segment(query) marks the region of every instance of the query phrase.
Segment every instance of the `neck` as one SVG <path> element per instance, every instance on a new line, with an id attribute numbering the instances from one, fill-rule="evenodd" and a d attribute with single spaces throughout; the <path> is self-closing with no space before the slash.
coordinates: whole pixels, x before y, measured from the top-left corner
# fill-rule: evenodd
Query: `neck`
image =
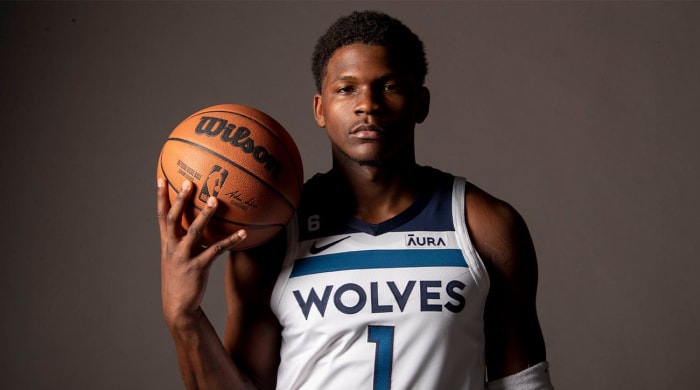
<path id="1" fill-rule="evenodd" d="M 419 167 L 413 160 L 409 163 L 405 161 L 399 164 L 386 163 L 375 165 L 363 165 L 358 163 L 348 164 L 334 163 L 334 169 L 341 177 L 346 185 L 347 195 L 351 198 L 351 202 L 354 206 L 353 216 L 366 222 L 375 224 L 390 219 L 408 208 L 416 199 L 420 189 Z"/>

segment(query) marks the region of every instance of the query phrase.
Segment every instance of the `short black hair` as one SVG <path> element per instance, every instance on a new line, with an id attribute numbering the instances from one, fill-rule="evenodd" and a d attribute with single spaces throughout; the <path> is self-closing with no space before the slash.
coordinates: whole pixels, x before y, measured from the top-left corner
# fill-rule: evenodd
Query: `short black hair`
<path id="1" fill-rule="evenodd" d="M 395 56 L 398 62 L 406 65 L 407 69 L 412 73 L 420 85 L 424 83 L 428 68 L 423 42 L 405 25 L 399 20 L 381 12 L 368 10 L 366 11 L 356 11 L 349 15 L 339 18 L 317 41 L 312 57 L 312 72 L 318 93 L 320 92 L 327 65 L 334 52 L 341 47 L 353 44 L 363 44 L 383 46 L 390 50 L 392 56 Z"/>

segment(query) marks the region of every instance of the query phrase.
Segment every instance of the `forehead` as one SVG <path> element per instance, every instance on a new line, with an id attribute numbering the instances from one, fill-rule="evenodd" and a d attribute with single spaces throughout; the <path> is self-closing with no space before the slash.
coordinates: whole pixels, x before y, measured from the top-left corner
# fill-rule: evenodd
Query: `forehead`
<path id="1" fill-rule="evenodd" d="M 351 76 L 356 77 L 392 74 L 399 72 L 392 57 L 391 52 L 384 46 L 361 44 L 352 44 L 337 49 L 331 57 L 327 65 L 325 79 L 331 81 L 339 77 Z"/>

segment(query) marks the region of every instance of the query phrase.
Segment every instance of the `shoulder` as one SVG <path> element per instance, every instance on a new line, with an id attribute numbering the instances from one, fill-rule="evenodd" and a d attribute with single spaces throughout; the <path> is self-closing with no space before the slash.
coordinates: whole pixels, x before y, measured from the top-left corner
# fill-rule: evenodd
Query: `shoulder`
<path id="1" fill-rule="evenodd" d="M 473 184 L 468 183 L 465 197 L 465 216 L 473 243 L 491 273 L 495 268 L 504 271 L 509 269 L 532 266 L 534 261 L 534 250 L 529 232 L 524 220 L 515 208 L 508 203 L 491 195 Z"/>
<path id="2" fill-rule="evenodd" d="M 330 193 L 334 193 L 341 184 L 338 175 L 335 171 L 331 170 L 325 173 L 317 173 L 305 182 L 303 186 L 299 208 L 301 210 L 313 209 L 318 208 L 321 206 L 327 207 L 327 203 L 333 203 L 333 198 L 328 196 Z"/>

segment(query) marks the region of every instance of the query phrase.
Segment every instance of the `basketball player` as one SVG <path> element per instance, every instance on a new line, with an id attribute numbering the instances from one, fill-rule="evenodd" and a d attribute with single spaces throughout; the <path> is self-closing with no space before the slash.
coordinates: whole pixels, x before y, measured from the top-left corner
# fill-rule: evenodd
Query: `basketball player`
<path id="1" fill-rule="evenodd" d="M 333 169 L 306 182 L 298 212 L 284 234 L 253 250 L 235 252 L 235 245 L 246 238 L 243 230 L 203 251 L 196 241 L 217 206 L 214 196 L 187 233 L 178 230 L 185 202 L 192 194 L 192 186 L 187 182 L 170 208 L 164 180 L 159 179 L 158 204 L 162 257 L 162 292 L 164 316 L 175 342 L 182 376 L 188 388 L 377 389 L 551 389 L 543 339 L 536 312 L 537 265 L 533 245 L 524 221 L 512 207 L 462 179 L 416 163 L 414 155 L 414 127 L 428 116 L 430 95 L 424 84 L 427 68 L 422 42 L 404 24 L 382 13 L 361 12 L 339 19 L 318 41 L 313 57 L 313 71 L 318 91 L 313 100 L 314 118 L 331 140 Z M 228 317 L 224 340 L 220 340 L 200 306 L 207 283 L 208 270 L 216 257 L 230 248 L 226 282 Z"/>

